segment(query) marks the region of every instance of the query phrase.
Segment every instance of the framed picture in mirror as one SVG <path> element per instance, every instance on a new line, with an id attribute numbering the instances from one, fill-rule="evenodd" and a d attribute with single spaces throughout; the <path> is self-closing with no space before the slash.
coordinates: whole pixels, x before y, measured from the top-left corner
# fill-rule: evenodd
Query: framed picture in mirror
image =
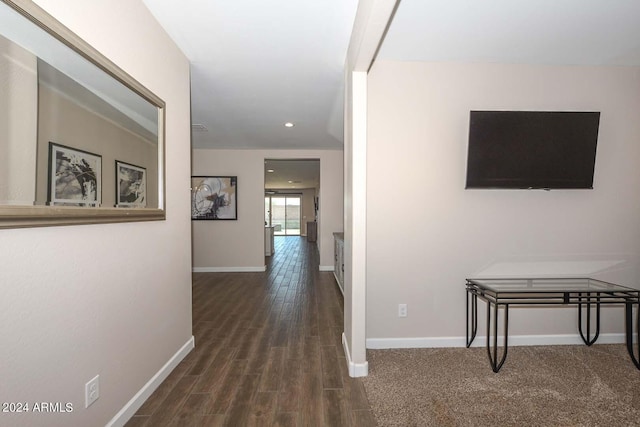
<path id="1" fill-rule="evenodd" d="M 146 190 L 146 169 L 141 167 L 120 161 L 116 161 L 116 207 L 146 207 L 147 203 Z"/>
<path id="2" fill-rule="evenodd" d="M 76 206 L 97 207 L 101 204 L 102 157 L 97 154 L 49 142 L 49 189 L 48 204 L 60 206 Z"/>

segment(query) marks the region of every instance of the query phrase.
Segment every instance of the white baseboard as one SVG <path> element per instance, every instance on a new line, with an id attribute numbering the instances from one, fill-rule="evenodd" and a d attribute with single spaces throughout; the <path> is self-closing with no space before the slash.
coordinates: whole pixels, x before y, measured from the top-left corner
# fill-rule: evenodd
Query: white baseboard
<path id="1" fill-rule="evenodd" d="M 321 266 L 323 265 L 319 266 L 319 271 L 329 271 L 333 272 L 334 271 L 334 267 L 333 265 L 327 266 Z"/>
<path id="2" fill-rule="evenodd" d="M 343 347 L 345 354 L 348 367 L 350 377 L 363 377 L 368 375 L 368 362 L 366 361 L 363 363 L 355 363 L 352 361 L 349 349 L 345 335 L 342 332 L 342 341 Z"/>
<path id="3" fill-rule="evenodd" d="M 266 265 L 261 267 L 193 267 L 192 271 L 195 273 L 218 272 L 266 272 Z"/>
<path id="4" fill-rule="evenodd" d="M 340 282 L 334 270 L 333 275 L 340 291 L 343 297 L 344 297 L 344 292 L 343 285 L 341 286 Z"/>
<path id="5" fill-rule="evenodd" d="M 466 346 L 466 337 L 419 337 L 417 338 L 370 338 L 366 340 L 366 348 L 371 349 L 414 348 L 431 348 L 462 347 Z M 508 346 L 557 345 L 577 345 L 584 344 L 579 335 L 565 335 L 517 335 L 509 336 Z M 625 343 L 625 334 L 621 333 L 612 333 L 608 334 L 600 334 L 597 344 L 614 344 Z M 472 347 L 486 346 L 486 335 L 475 337 Z M 498 336 L 498 344 L 502 346 L 503 340 L 503 336 Z"/>
<path id="6" fill-rule="evenodd" d="M 151 395 L 173 370 L 190 352 L 195 346 L 195 340 L 193 335 L 142 388 L 116 415 L 113 419 L 106 424 L 107 427 L 120 427 L 124 426 Z"/>

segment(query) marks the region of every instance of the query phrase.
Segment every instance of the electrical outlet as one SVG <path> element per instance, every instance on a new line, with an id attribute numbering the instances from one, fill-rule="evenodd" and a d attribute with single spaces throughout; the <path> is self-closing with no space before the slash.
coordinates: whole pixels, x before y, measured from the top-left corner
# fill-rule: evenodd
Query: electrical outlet
<path id="1" fill-rule="evenodd" d="M 87 408 L 99 398 L 99 375 L 96 375 L 95 377 L 85 384 L 85 408 Z"/>
<path id="2" fill-rule="evenodd" d="M 398 317 L 407 317 L 408 313 L 408 309 L 407 304 L 399 304 L 398 307 Z"/>

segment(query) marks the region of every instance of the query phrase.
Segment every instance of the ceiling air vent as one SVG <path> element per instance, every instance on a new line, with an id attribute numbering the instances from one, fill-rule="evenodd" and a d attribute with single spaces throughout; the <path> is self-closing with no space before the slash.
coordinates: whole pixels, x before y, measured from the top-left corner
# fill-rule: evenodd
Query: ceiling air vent
<path id="1" fill-rule="evenodd" d="M 202 124 L 192 124 L 192 130 L 196 132 L 208 132 L 208 129 Z"/>

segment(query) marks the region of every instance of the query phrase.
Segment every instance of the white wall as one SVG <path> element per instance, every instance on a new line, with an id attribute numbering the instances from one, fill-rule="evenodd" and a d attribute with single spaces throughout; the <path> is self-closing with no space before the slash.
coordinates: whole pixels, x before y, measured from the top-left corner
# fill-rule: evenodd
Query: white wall
<path id="1" fill-rule="evenodd" d="M 0 112 L 0 181 L 0 203 L 4 204 L 27 205 L 33 204 L 35 200 L 37 114 L 38 99 L 37 86 L 37 60 L 34 55 L 4 37 L 0 37 Z"/>
<path id="2" fill-rule="evenodd" d="M 313 222 L 315 219 L 315 213 L 314 200 L 317 189 L 304 189 L 303 191 L 302 189 L 301 212 L 302 217 L 301 222 L 301 233 L 306 236 L 308 233 L 308 228 L 307 226 L 309 222 Z"/>
<path id="3" fill-rule="evenodd" d="M 399 0 L 359 0 L 345 63 L 344 134 L 345 179 L 344 240 L 344 324 L 343 343 L 350 376 L 366 376 L 368 372 L 368 364 L 366 360 L 366 265 L 367 189 L 366 172 L 367 160 L 367 74 Z"/>
<path id="4" fill-rule="evenodd" d="M 0 230 L 0 283 L 2 290 L 0 301 L 0 402 L 68 402 L 73 404 L 73 413 L 0 414 L 0 424 L 16 426 L 96 426 L 107 424 L 134 396 L 191 338 L 191 277 L 189 197 L 190 141 L 189 64 L 139 0 L 37 0 L 40 5 L 165 101 L 167 105 L 166 136 L 167 220 L 156 222 Z M 95 374 L 100 374 L 100 398 L 88 409 L 84 409 L 84 386 Z"/>
<path id="5" fill-rule="evenodd" d="M 198 149 L 193 151 L 193 161 L 192 176 L 237 176 L 238 221 L 193 221 L 193 267 L 195 271 L 265 271 L 264 249 L 264 159 L 320 159 L 320 209 L 318 221 L 318 245 L 320 253 L 320 267 L 324 269 L 333 269 L 333 232 L 342 231 L 343 199 L 343 151 L 329 150 L 214 150 Z"/>
<path id="6" fill-rule="evenodd" d="M 485 64 L 410 63 L 377 61 L 369 74 L 367 237 L 367 344 L 377 346 L 399 338 L 398 347 L 407 344 L 405 338 L 426 338 L 414 342 L 426 345 L 463 345 L 465 332 L 465 278 L 480 275 L 590 275 L 638 287 L 637 259 L 640 252 L 640 174 L 637 164 L 640 153 L 640 70 L 636 68 L 563 67 Z M 528 191 L 524 190 L 464 190 L 469 114 L 471 109 L 544 110 L 593 110 L 602 112 L 593 190 Z M 577 335 L 576 308 L 511 310 L 509 335 L 540 336 L 551 341 L 551 335 Z M 622 309 L 605 308 L 602 333 L 622 334 L 624 330 Z M 397 304 L 408 303 L 408 318 L 397 318 Z M 484 322 L 484 307 L 481 303 L 481 326 Z"/>

